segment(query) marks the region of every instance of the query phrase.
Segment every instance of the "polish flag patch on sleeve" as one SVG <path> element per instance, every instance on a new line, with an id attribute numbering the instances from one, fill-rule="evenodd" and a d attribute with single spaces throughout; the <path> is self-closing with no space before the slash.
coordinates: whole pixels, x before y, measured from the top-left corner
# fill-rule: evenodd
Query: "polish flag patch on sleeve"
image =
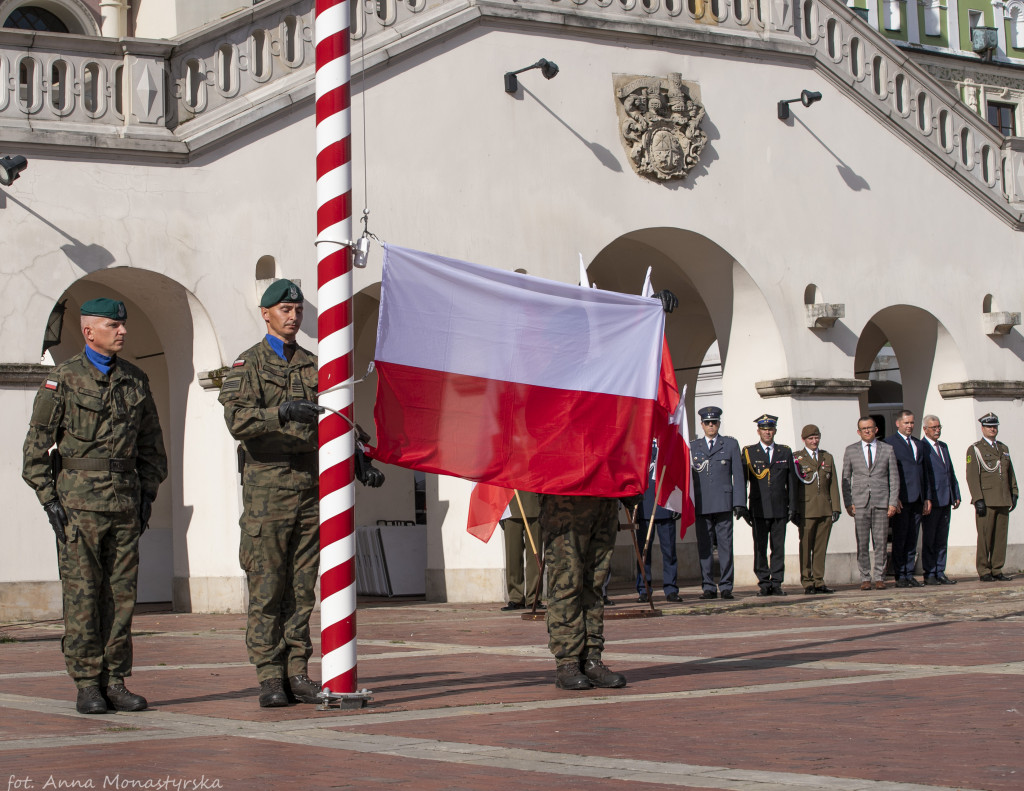
<path id="1" fill-rule="evenodd" d="M 55 392 L 58 388 L 58 382 L 55 380 L 47 379 L 44 384 L 44 388 Z"/>
<path id="2" fill-rule="evenodd" d="M 233 362 L 231 367 L 234 368 L 244 366 L 245 362 L 243 359 L 238 359 Z"/>

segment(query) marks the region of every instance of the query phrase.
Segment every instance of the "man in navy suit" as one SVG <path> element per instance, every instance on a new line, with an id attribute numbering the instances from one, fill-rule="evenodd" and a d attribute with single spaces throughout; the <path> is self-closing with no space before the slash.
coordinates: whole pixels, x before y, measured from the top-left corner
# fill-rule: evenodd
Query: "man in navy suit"
<path id="1" fill-rule="evenodd" d="M 939 417 L 928 415 L 923 418 L 923 432 L 926 438 L 922 443 L 927 450 L 926 457 L 934 491 L 931 512 L 922 518 L 922 560 L 925 585 L 934 584 L 951 585 L 957 583 L 945 575 L 947 547 L 951 510 L 959 507 L 961 499 L 958 481 L 950 457 L 948 446 L 940 440 L 942 426 Z"/>
<path id="2" fill-rule="evenodd" d="M 916 563 L 916 549 L 922 516 L 930 514 L 934 496 L 930 465 L 926 463 L 927 448 L 912 435 L 915 424 L 915 415 L 907 410 L 901 410 L 895 422 L 897 433 L 886 438 L 885 442 L 892 446 L 897 463 L 900 479 L 900 490 L 896 513 L 891 517 L 892 541 L 892 565 L 897 587 L 920 587 L 921 583 L 913 575 Z"/>

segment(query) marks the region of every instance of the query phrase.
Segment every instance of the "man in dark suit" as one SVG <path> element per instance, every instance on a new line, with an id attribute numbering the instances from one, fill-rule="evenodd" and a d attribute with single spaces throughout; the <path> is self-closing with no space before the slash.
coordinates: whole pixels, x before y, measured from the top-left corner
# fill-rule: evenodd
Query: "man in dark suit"
<path id="1" fill-rule="evenodd" d="M 777 427 L 777 416 L 764 414 L 755 420 L 760 441 L 743 449 L 743 463 L 744 475 L 749 486 L 749 508 L 753 523 L 754 553 L 754 570 L 759 586 L 759 596 L 788 595 L 782 588 L 784 573 L 786 523 L 795 518 L 796 510 L 795 498 L 797 482 L 792 452 L 788 446 L 773 443 Z M 770 564 L 768 557 L 769 543 L 771 552 Z"/>
<path id="2" fill-rule="evenodd" d="M 735 438 L 718 434 L 722 410 L 714 405 L 699 410 L 704 436 L 693 440 L 690 444 L 694 501 L 696 518 L 695 527 L 703 590 L 701 599 L 715 599 L 720 591 L 722 599 L 732 599 L 734 578 L 733 549 L 733 518 L 750 518 L 745 506 L 746 496 L 739 445 Z M 720 578 L 716 589 L 713 573 L 713 545 L 717 540 Z"/>
<path id="3" fill-rule="evenodd" d="M 930 514 L 934 494 L 930 468 L 926 461 L 927 448 L 912 435 L 915 424 L 915 415 L 907 410 L 901 410 L 895 422 L 897 432 L 884 440 L 893 448 L 897 462 L 900 479 L 899 500 L 896 513 L 890 520 L 892 532 L 892 565 L 897 587 L 920 587 L 921 583 L 913 576 L 916 563 L 917 544 L 922 516 Z"/>
<path id="4" fill-rule="evenodd" d="M 886 536 L 889 520 L 896 512 L 900 486 L 898 467 L 891 447 L 876 440 L 877 427 L 872 417 L 864 416 L 858 419 L 857 430 L 860 440 L 845 449 L 842 479 L 842 491 L 844 504 L 849 515 L 854 517 L 858 566 L 861 582 L 861 590 L 885 589 L 884 574 L 886 555 Z M 870 552 L 873 547 L 874 571 Z"/>
<path id="5" fill-rule="evenodd" d="M 933 485 L 934 497 L 930 513 L 922 517 L 922 560 L 925 585 L 934 584 L 952 585 L 956 582 L 945 575 L 947 548 L 951 510 L 959 507 L 961 499 L 958 481 L 950 457 L 948 446 L 940 440 L 942 426 L 939 417 L 928 415 L 923 418 L 923 432 L 926 438 L 921 444 L 928 450 L 925 455 Z"/>

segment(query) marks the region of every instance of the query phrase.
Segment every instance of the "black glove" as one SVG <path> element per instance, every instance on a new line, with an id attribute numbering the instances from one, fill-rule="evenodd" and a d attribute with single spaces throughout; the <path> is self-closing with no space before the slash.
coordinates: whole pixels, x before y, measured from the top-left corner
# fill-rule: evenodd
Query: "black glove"
<path id="1" fill-rule="evenodd" d="M 832 513 L 832 520 L 833 524 L 838 521 L 841 515 L 841 511 L 835 511 L 833 512 Z"/>
<path id="2" fill-rule="evenodd" d="M 1014 510 L 1017 504 L 1018 500 L 1018 496 L 1016 495 L 1012 495 L 1011 498 L 1011 504 L 1010 511 Z"/>
<path id="3" fill-rule="evenodd" d="M 665 289 L 654 294 L 653 296 L 661 300 L 663 307 L 664 313 L 671 313 L 679 304 L 678 298 L 669 290 Z"/>
<path id="4" fill-rule="evenodd" d="M 384 483 L 385 477 L 382 471 L 374 467 L 361 448 L 357 446 L 355 452 L 355 474 L 358 481 L 364 485 L 373 488 L 378 488 Z"/>
<path id="5" fill-rule="evenodd" d="M 66 542 L 66 534 L 65 529 L 68 523 L 68 518 L 59 500 L 54 499 L 43 506 L 54 533 L 58 541 L 62 544 Z"/>
<path id="6" fill-rule="evenodd" d="M 622 505 L 631 516 L 634 510 L 643 503 L 643 496 L 638 494 L 632 496 L 622 497 L 618 499 Z"/>
<path id="7" fill-rule="evenodd" d="M 145 533 L 149 526 L 149 521 L 152 511 L 153 498 L 143 493 L 140 500 L 139 516 L 140 522 L 140 536 Z"/>
<path id="8" fill-rule="evenodd" d="M 280 419 L 282 423 L 291 421 L 306 424 L 314 424 L 317 420 L 317 415 L 323 413 L 325 409 L 311 401 L 303 399 L 287 401 L 280 405 L 278 410 Z"/>
<path id="9" fill-rule="evenodd" d="M 982 517 L 986 516 L 987 508 L 984 499 L 980 499 L 974 502 L 974 506 L 976 510 L 977 516 Z"/>
<path id="10" fill-rule="evenodd" d="M 743 519 L 747 524 L 752 526 L 751 514 L 748 508 L 744 506 L 737 506 L 733 508 L 734 518 L 739 519 Z"/>
<path id="11" fill-rule="evenodd" d="M 790 515 L 789 521 L 795 526 L 800 527 L 802 526 L 803 520 L 802 515 L 795 513 Z"/>

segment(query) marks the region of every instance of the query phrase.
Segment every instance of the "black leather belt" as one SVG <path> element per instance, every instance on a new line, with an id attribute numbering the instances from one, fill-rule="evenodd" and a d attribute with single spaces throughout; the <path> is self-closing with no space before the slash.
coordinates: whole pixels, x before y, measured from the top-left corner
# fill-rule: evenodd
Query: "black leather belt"
<path id="1" fill-rule="evenodd" d="M 91 471 L 116 472 L 124 473 L 134 471 L 136 467 L 136 459 L 90 458 L 62 458 L 61 467 L 66 470 Z"/>
<path id="2" fill-rule="evenodd" d="M 245 455 L 245 464 L 263 464 L 297 466 L 304 466 L 317 463 L 318 459 L 318 452 L 311 452 L 291 454 L 281 454 L 261 453 L 253 454 L 246 450 Z"/>

